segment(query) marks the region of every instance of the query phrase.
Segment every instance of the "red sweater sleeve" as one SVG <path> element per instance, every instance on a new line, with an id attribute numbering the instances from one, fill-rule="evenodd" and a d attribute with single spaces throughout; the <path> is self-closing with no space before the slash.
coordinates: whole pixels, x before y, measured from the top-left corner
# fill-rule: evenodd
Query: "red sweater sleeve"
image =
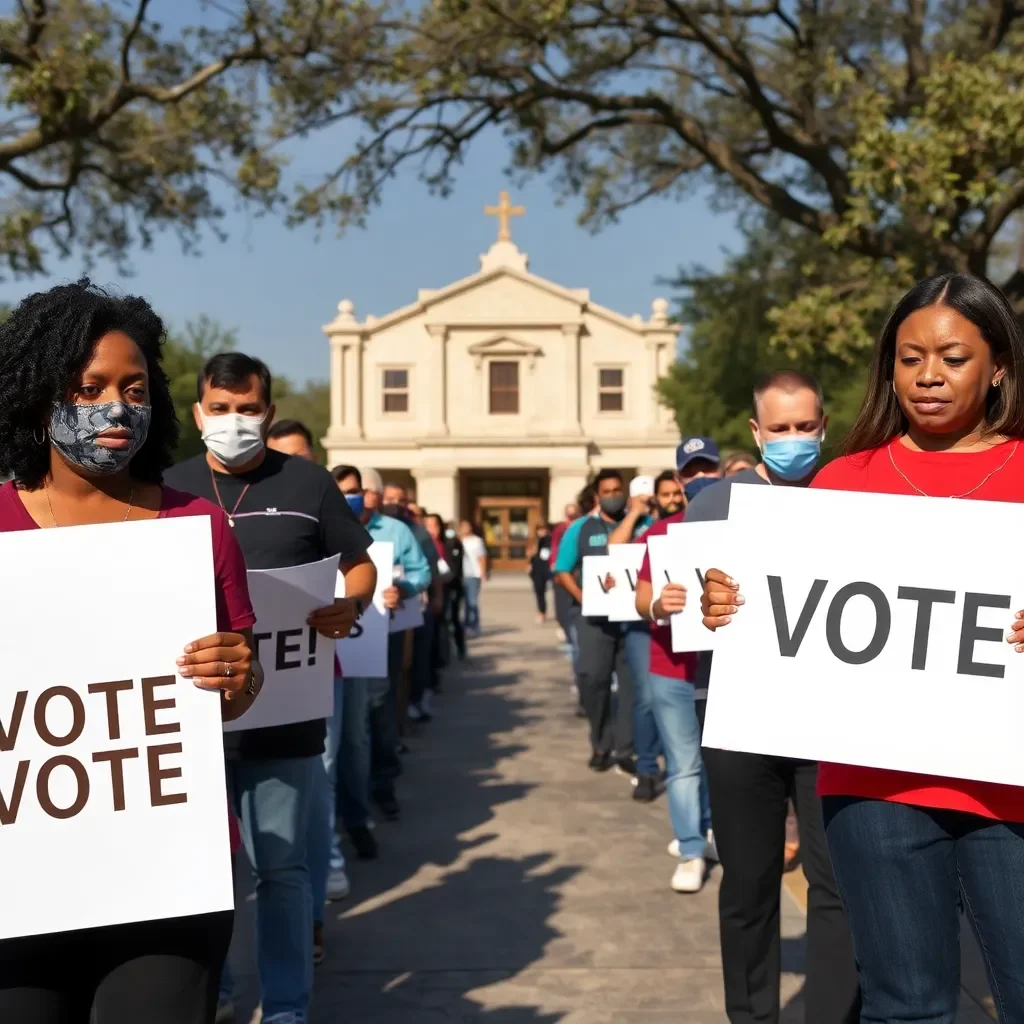
<path id="1" fill-rule="evenodd" d="M 243 553 L 225 514 L 219 512 L 211 515 L 216 589 L 218 629 L 224 632 L 236 632 L 252 626 L 256 622 L 248 590 L 246 571 Z"/>

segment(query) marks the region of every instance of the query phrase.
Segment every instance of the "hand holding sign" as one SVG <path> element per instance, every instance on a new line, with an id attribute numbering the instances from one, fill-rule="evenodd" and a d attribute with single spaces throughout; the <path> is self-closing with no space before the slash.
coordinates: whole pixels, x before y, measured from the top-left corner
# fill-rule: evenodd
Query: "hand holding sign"
<path id="1" fill-rule="evenodd" d="M 739 592 L 739 584 L 721 570 L 713 568 L 708 570 L 704 577 L 704 583 L 701 599 L 701 608 L 704 625 L 711 630 L 727 625 L 744 602 L 744 598 Z"/>
<path id="2" fill-rule="evenodd" d="M 307 624 L 326 637 L 333 639 L 338 639 L 346 637 L 350 634 L 357 617 L 356 603 L 352 598 L 340 597 L 334 600 L 332 604 L 313 611 L 307 619 Z"/>
<path id="3" fill-rule="evenodd" d="M 252 652 L 245 636 L 238 633 L 215 633 L 187 645 L 182 656 L 177 659 L 179 674 L 201 688 L 222 691 L 225 701 L 233 701 L 238 692 L 248 687 L 252 668 Z"/>
<path id="4" fill-rule="evenodd" d="M 602 585 L 603 588 L 606 593 L 611 590 L 616 586 L 616 580 L 614 575 L 609 571 L 605 576 Z"/>
<path id="5" fill-rule="evenodd" d="M 667 582 L 660 595 L 652 605 L 652 613 L 656 619 L 662 619 L 670 615 L 679 613 L 685 609 L 687 598 L 687 590 L 685 586 L 676 582 Z"/>

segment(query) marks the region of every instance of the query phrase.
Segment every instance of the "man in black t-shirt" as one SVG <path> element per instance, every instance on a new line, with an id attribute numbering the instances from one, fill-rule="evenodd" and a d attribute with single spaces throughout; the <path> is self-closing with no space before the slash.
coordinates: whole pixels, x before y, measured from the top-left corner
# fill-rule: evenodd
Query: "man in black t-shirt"
<path id="1" fill-rule="evenodd" d="M 274 413 L 269 370 L 263 363 L 239 353 L 216 355 L 200 373 L 195 417 L 208 451 L 172 468 L 166 475 L 167 485 L 207 498 L 225 509 L 251 570 L 299 566 L 338 554 L 348 596 L 314 612 L 307 622 L 332 640 L 346 637 L 375 590 L 376 572 L 367 553 L 371 540 L 326 470 L 309 461 L 266 449 L 265 438 Z M 307 836 L 317 771 L 323 773 L 324 721 L 316 720 L 283 726 L 230 733 L 225 736 L 229 791 L 241 824 L 244 842 L 258 879 L 257 894 L 258 954 L 264 1024 L 306 1024 L 312 983 L 313 933 L 312 895 L 307 857 Z"/>

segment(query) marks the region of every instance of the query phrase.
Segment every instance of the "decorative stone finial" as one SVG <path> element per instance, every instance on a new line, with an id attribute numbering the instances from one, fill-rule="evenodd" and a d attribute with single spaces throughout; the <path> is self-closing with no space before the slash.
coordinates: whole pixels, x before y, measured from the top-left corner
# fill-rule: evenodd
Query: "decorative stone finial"
<path id="1" fill-rule="evenodd" d="M 338 306 L 339 320 L 347 322 L 354 322 L 354 303 L 349 299 L 344 299 L 339 302 Z"/>
<path id="2" fill-rule="evenodd" d="M 668 316 L 669 304 L 666 299 L 660 297 L 654 299 L 652 303 L 652 310 L 651 323 L 660 325 L 668 323 Z"/>
<path id="3" fill-rule="evenodd" d="M 488 252 L 480 257 L 481 263 L 481 272 L 486 272 L 498 268 L 506 267 L 524 272 L 528 271 L 528 257 L 522 252 L 511 241 L 498 241 L 492 245 Z"/>

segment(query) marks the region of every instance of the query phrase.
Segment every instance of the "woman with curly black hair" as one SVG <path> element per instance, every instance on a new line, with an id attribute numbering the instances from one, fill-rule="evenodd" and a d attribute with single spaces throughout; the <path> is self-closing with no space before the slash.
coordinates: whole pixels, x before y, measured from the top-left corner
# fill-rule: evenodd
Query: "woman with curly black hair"
<path id="1" fill-rule="evenodd" d="M 178 661 L 181 675 L 203 688 L 221 691 L 224 720 L 243 715 L 258 692 L 260 673 L 251 656 L 253 614 L 248 595 L 243 557 L 223 512 L 207 501 L 161 486 L 162 473 L 170 464 L 179 432 L 166 376 L 160 366 L 164 324 L 143 298 L 110 296 L 84 280 L 27 297 L 0 328 L 0 473 L 14 478 L 0 487 L 0 532 L 200 515 L 211 517 L 219 632 L 188 644 Z M 0 942 L 0 1020 L 29 1024 L 209 1024 L 214 1018 L 217 982 L 231 936 L 231 912 L 26 937 Z M 52 612 L 59 633 L 60 606 L 56 601 Z M 123 557 L 130 557 L 130 535 L 125 535 Z M 104 560 L 116 560 L 117 550 L 104 552 Z M 54 898 L 75 898 L 59 891 Z"/>

